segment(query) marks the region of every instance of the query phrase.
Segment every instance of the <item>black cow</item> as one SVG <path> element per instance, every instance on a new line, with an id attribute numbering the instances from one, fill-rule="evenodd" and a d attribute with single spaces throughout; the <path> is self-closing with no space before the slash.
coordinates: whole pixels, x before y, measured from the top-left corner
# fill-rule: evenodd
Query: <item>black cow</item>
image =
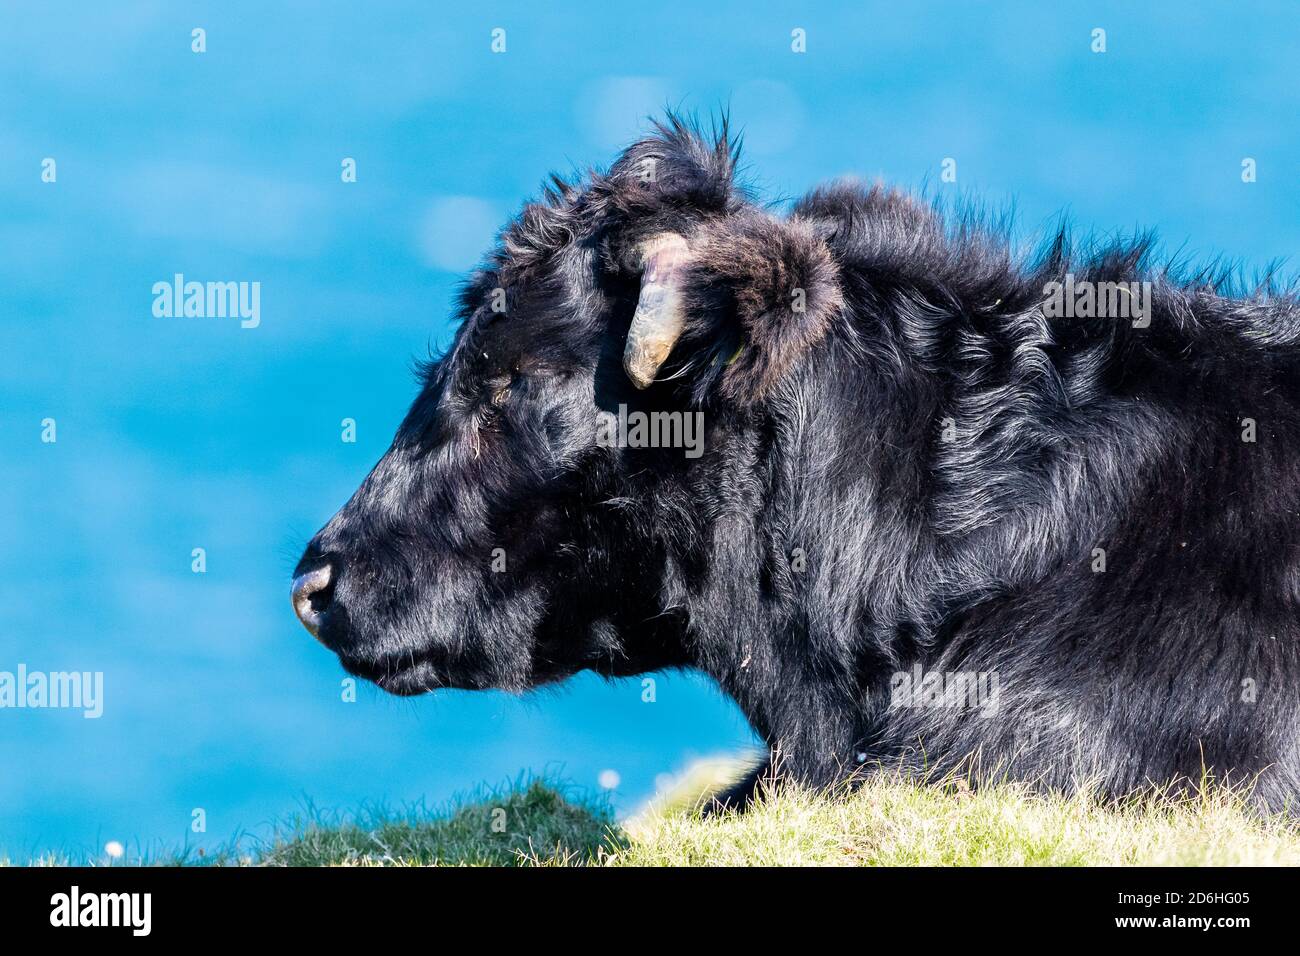
<path id="1" fill-rule="evenodd" d="M 588 668 L 611 678 L 678 666 L 702 669 L 733 697 L 794 780 L 820 787 L 881 766 L 1013 778 L 1067 792 L 1087 781 L 1109 796 L 1176 781 L 1251 783 L 1260 806 L 1284 810 L 1300 791 L 1300 302 L 1268 283 L 1245 296 L 1224 295 L 1229 275 L 1152 267 L 1149 239 L 1073 252 L 1063 232 L 1035 257 L 1013 253 L 1006 231 L 884 188 L 839 184 L 815 190 L 781 217 L 761 207 L 735 180 L 736 150 L 726 134 L 672 117 L 604 172 L 552 184 L 510 224 L 460 296 L 460 328 L 448 354 L 422 368 L 423 386 L 392 445 L 355 494 L 310 543 L 296 573 L 292 596 L 300 619 L 352 672 L 400 695 L 446 687 L 526 690 Z M 763 767 L 724 799 L 745 804 Z"/>

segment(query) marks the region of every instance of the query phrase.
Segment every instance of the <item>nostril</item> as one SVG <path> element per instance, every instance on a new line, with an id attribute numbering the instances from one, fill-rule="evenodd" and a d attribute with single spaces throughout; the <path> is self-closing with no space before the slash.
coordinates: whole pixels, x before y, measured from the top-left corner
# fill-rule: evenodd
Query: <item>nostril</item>
<path id="1" fill-rule="evenodd" d="M 335 582 L 331 579 L 325 587 L 309 594 L 308 599 L 313 611 L 318 614 L 323 614 L 330 604 L 333 597 L 335 586 Z"/>
<path id="2" fill-rule="evenodd" d="M 291 594 L 293 606 L 296 614 L 308 631 L 319 638 L 324 616 L 333 598 L 336 582 L 332 565 L 326 563 L 296 576 L 292 583 Z"/>

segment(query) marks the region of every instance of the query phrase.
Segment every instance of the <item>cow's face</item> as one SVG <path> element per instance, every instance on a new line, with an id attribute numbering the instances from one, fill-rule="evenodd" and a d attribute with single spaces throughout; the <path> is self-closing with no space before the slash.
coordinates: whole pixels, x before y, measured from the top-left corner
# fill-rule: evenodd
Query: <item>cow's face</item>
<path id="1" fill-rule="evenodd" d="M 292 600 L 302 622 L 354 672 L 395 693 L 412 694 L 440 687 L 526 689 L 588 668 L 621 675 L 687 662 L 676 619 L 659 605 L 668 539 L 662 522 L 704 503 L 686 500 L 666 509 L 656 496 L 687 493 L 689 472 L 708 461 L 693 448 L 628 448 L 613 423 L 621 410 L 697 411 L 711 400 L 753 405 L 823 333 L 839 303 L 832 263 L 810 225 L 776 221 L 752 210 L 731 182 L 732 154 L 723 137 L 710 144 L 676 124 L 627 152 L 607 175 L 549 193 L 546 202 L 527 207 L 462 294 L 461 326 L 450 352 L 424 368 L 422 388 L 389 449 L 353 496 L 311 541 L 295 573 Z M 805 287 L 801 311 L 773 334 L 754 310 L 788 307 L 795 286 Z"/>

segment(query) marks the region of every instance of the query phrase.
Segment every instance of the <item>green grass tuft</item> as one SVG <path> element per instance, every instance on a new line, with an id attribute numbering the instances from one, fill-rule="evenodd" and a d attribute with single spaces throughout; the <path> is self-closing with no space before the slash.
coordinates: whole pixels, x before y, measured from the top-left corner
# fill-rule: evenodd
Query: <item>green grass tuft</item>
<path id="1" fill-rule="evenodd" d="M 502 866 L 577 863 L 598 859 L 621 843 L 608 805 L 573 799 L 555 785 L 541 780 L 525 780 L 513 787 L 482 791 L 441 813 L 430 813 L 421 806 L 398 814 L 385 809 L 372 809 L 347 820 L 314 812 L 310 817 L 293 819 L 251 854 L 222 852 L 207 862 L 219 865 L 235 863 L 274 866 L 381 865 L 388 866 L 450 865 Z"/>

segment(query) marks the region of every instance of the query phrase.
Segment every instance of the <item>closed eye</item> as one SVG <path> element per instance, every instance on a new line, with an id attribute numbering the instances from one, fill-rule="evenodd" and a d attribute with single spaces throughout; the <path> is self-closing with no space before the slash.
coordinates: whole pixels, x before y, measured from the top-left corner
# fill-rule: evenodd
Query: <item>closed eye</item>
<path id="1" fill-rule="evenodd" d="M 498 376 L 488 383 L 491 406 L 499 407 L 508 400 L 516 385 L 544 378 L 554 373 L 549 367 L 524 360 L 511 373 Z"/>
<path id="2" fill-rule="evenodd" d="M 497 375 L 486 382 L 481 393 L 487 397 L 487 406 L 489 410 L 496 410 L 501 408 L 517 390 L 516 386 L 527 384 L 532 381 L 546 378 L 555 374 L 554 370 L 547 366 L 525 360 L 511 372 Z"/>
<path id="3" fill-rule="evenodd" d="M 490 404 L 494 407 L 500 407 L 507 401 L 510 396 L 515 379 L 514 375 L 509 377 L 495 380 L 491 384 Z"/>

